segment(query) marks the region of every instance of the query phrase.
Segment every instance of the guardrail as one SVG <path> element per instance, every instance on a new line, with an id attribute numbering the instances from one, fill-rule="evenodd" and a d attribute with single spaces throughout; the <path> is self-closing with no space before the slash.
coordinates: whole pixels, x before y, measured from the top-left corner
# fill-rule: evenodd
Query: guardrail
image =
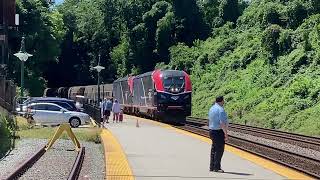
<path id="1" fill-rule="evenodd" d="M 101 120 L 101 113 L 100 108 L 97 107 L 90 104 L 83 104 L 83 107 L 86 113 L 90 115 L 95 121 L 98 124 L 100 124 Z"/>

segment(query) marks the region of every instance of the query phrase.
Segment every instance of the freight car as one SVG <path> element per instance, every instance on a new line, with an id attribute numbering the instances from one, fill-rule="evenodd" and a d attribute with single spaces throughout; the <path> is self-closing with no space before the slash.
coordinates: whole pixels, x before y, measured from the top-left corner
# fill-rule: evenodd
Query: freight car
<path id="1" fill-rule="evenodd" d="M 57 90 L 59 89 L 55 88 L 46 88 L 44 91 L 43 97 L 58 97 L 58 93 Z"/>

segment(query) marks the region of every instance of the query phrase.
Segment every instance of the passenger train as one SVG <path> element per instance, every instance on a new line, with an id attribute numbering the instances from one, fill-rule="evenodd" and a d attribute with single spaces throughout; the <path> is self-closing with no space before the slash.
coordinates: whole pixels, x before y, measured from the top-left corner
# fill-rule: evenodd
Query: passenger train
<path id="1" fill-rule="evenodd" d="M 144 116 L 165 122 L 183 124 L 185 123 L 185 117 L 191 115 L 191 107 L 192 87 L 189 75 L 185 71 L 171 70 L 157 70 L 134 76 L 129 76 L 115 80 L 112 84 L 106 84 L 100 85 L 100 99 L 109 98 L 117 99 L 125 113 L 140 116 Z M 89 86 L 76 86 L 68 88 L 67 87 L 63 87 L 56 89 L 51 89 L 49 88 L 44 91 L 44 96 L 57 96 L 76 100 L 76 97 L 82 96 L 87 104 L 96 104 L 98 101 L 98 90 L 97 85 L 91 85 Z"/>

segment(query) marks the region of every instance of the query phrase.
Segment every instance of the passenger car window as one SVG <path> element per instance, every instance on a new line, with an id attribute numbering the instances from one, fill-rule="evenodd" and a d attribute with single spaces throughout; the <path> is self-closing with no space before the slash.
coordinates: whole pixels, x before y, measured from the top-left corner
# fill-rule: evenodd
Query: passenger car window
<path id="1" fill-rule="evenodd" d="M 42 104 L 40 104 L 32 106 L 32 109 L 37 110 L 46 110 L 47 109 L 46 105 Z"/>
<path id="2" fill-rule="evenodd" d="M 61 108 L 58 107 L 53 105 L 47 105 L 47 110 L 50 111 L 60 111 Z"/>
<path id="3" fill-rule="evenodd" d="M 73 109 L 69 104 L 61 102 L 57 102 L 54 104 L 57 104 L 62 107 L 67 109 L 68 110 L 72 110 Z"/>

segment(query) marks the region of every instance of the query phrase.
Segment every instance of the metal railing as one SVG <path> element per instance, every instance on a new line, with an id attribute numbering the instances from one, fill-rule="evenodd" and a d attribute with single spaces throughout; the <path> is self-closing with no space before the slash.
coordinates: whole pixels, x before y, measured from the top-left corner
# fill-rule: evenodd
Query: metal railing
<path id="1" fill-rule="evenodd" d="M 101 113 L 100 108 L 97 107 L 93 105 L 89 104 L 83 104 L 83 107 L 86 113 L 90 115 L 95 121 L 98 124 L 100 124 L 101 120 Z"/>

